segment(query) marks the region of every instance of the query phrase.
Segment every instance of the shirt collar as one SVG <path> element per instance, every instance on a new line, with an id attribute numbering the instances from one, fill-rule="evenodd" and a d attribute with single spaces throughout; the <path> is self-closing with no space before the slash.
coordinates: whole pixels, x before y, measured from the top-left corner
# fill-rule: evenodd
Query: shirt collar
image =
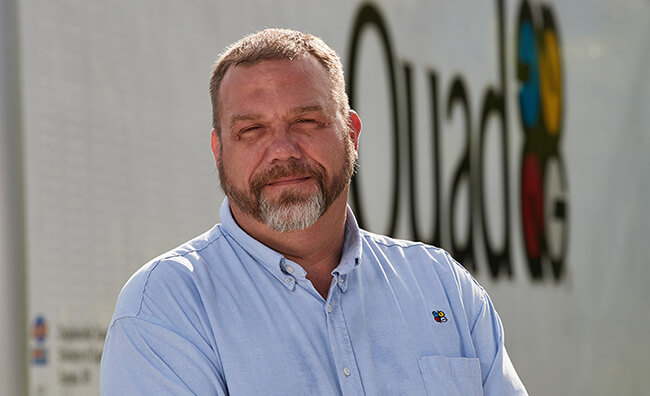
<path id="1" fill-rule="evenodd" d="M 231 212 L 228 198 L 226 197 L 221 206 L 219 214 L 220 217 L 222 230 L 229 236 L 245 251 L 254 258 L 254 260 L 262 265 L 277 279 L 286 287 L 292 291 L 295 287 L 295 276 L 300 275 L 294 271 L 292 275 L 286 271 L 286 259 L 282 255 L 258 241 L 245 232 L 236 222 Z"/>
<path id="2" fill-rule="evenodd" d="M 226 196 L 220 208 L 221 229 L 230 237 L 286 287 L 291 290 L 295 289 L 296 279 L 306 277 L 306 271 L 299 265 L 288 260 L 282 255 L 258 241 L 245 232 L 236 222 L 231 212 L 228 198 Z M 349 272 L 359 266 L 361 255 L 361 237 L 357 222 L 349 206 L 348 205 L 343 250 L 339 265 L 332 271 L 332 275 L 340 281 L 339 286 L 344 292 L 347 287 L 346 277 Z"/>
<path id="3" fill-rule="evenodd" d="M 336 282 L 338 287 L 342 292 L 346 292 L 349 284 L 348 279 L 348 274 L 359 266 L 361 259 L 362 247 L 361 242 L 360 231 L 356 220 L 350 207 L 348 205 L 347 210 L 343 251 L 339 265 L 331 272 Z"/>
<path id="4" fill-rule="evenodd" d="M 360 231 L 356 220 L 350 207 L 348 205 L 347 210 L 343 251 L 339 265 L 332 271 L 332 275 L 344 275 L 348 273 L 358 266 L 361 258 L 361 244 Z"/>

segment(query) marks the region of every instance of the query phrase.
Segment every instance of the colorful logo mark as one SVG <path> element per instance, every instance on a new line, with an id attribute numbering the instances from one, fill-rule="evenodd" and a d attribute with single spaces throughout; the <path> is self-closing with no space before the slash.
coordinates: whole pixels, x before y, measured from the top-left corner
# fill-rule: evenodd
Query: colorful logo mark
<path id="1" fill-rule="evenodd" d="M 534 279 L 543 279 L 543 263 L 549 263 L 553 277 L 557 280 L 562 278 L 566 253 L 568 230 L 568 209 L 567 178 L 561 148 L 563 117 L 563 79 L 559 35 L 554 15 L 549 7 L 543 4 L 533 8 L 528 1 L 523 1 L 519 13 L 517 28 L 517 49 L 516 67 L 518 80 L 520 84 L 518 100 L 524 139 L 521 158 L 520 191 L 522 227 L 526 255 L 531 275 Z"/>
<path id="2" fill-rule="evenodd" d="M 441 323 L 447 322 L 448 320 L 444 312 L 442 311 L 432 311 L 432 313 L 436 322 Z"/>
<path id="3" fill-rule="evenodd" d="M 33 341 L 31 353 L 31 360 L 34 365 L 43 365 L 47 364 L 47 359 L 48 355 L 46 347 L 46 341 L 48 333 L 48 329 L 45 317 L 39 316 L 34 320 L 32 331 L 32 335 Z"/>

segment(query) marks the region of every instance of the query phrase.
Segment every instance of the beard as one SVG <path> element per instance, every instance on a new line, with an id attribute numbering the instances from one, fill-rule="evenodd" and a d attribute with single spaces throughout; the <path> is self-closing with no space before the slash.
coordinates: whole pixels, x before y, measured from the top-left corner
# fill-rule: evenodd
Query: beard
<path id="1" fill-rule="evenodd" d="M 345 140 L 345 161 L 340 170 L 329 177 L 326 171 L 320 164 L 292 159 L 275 165 L 268 169 L 255 174 L 251 179 L 247 190 L 236 188 L 229 178 L 222 161 L 223 151 L 219 155 L 218 168 L 221 187 L 229 200 L 245 213 L 264 223 L 272 229 L 279 232 L 283 232 L 306 229 L 312 225 L 320 218 L 347 187 L 354 172 L 356 158 L 351 140 Z M 317 184 L 317 192 L 306 194 L 289 187 L 282 191 L 279 197 L 273 200 L 266 197 L 263 192 L 264 187 L 276 180 L 286 177 L 305 177 L 310 176 Z"/>

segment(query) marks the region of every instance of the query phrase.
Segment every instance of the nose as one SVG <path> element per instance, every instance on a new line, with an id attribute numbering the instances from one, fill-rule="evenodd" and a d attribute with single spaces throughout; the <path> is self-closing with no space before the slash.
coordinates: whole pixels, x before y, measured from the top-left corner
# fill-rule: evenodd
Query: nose
<path id="1" fill-rule="evenodd" d="M 303 156 L 301 150 L 295 136 L 293 136 L 288 126 L 282 125 L 274 128 L 268 148 L 268 158 L 270 162 L 285 161 L 292 159 L 299 159 Z"/>

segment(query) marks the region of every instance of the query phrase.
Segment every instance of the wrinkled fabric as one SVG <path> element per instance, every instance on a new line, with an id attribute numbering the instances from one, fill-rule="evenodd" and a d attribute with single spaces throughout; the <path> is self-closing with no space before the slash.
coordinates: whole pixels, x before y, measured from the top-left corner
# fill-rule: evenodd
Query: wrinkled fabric
<path id="1" fill-rule="evenodd" d="M 347 395 L 523 395 L 527 394 L 505 350 L 502 324 L 486 292 L 466 270 L 441 249 L 419 243 L 393 239 L 359 229 L 352 213 L 348 208 L 343 254 L 339 265 L 332 272 L 332 281 L 326 301 L 314 288 L 302 267 L 247 235 L 234 221 L 226 198 L 220 212 L 222 222 L 204 234 L 146 264 L 134 274 L 121 291 L 105 343 L 100 375 L 101 395 L 286 395 L 290 394 Z"/>

